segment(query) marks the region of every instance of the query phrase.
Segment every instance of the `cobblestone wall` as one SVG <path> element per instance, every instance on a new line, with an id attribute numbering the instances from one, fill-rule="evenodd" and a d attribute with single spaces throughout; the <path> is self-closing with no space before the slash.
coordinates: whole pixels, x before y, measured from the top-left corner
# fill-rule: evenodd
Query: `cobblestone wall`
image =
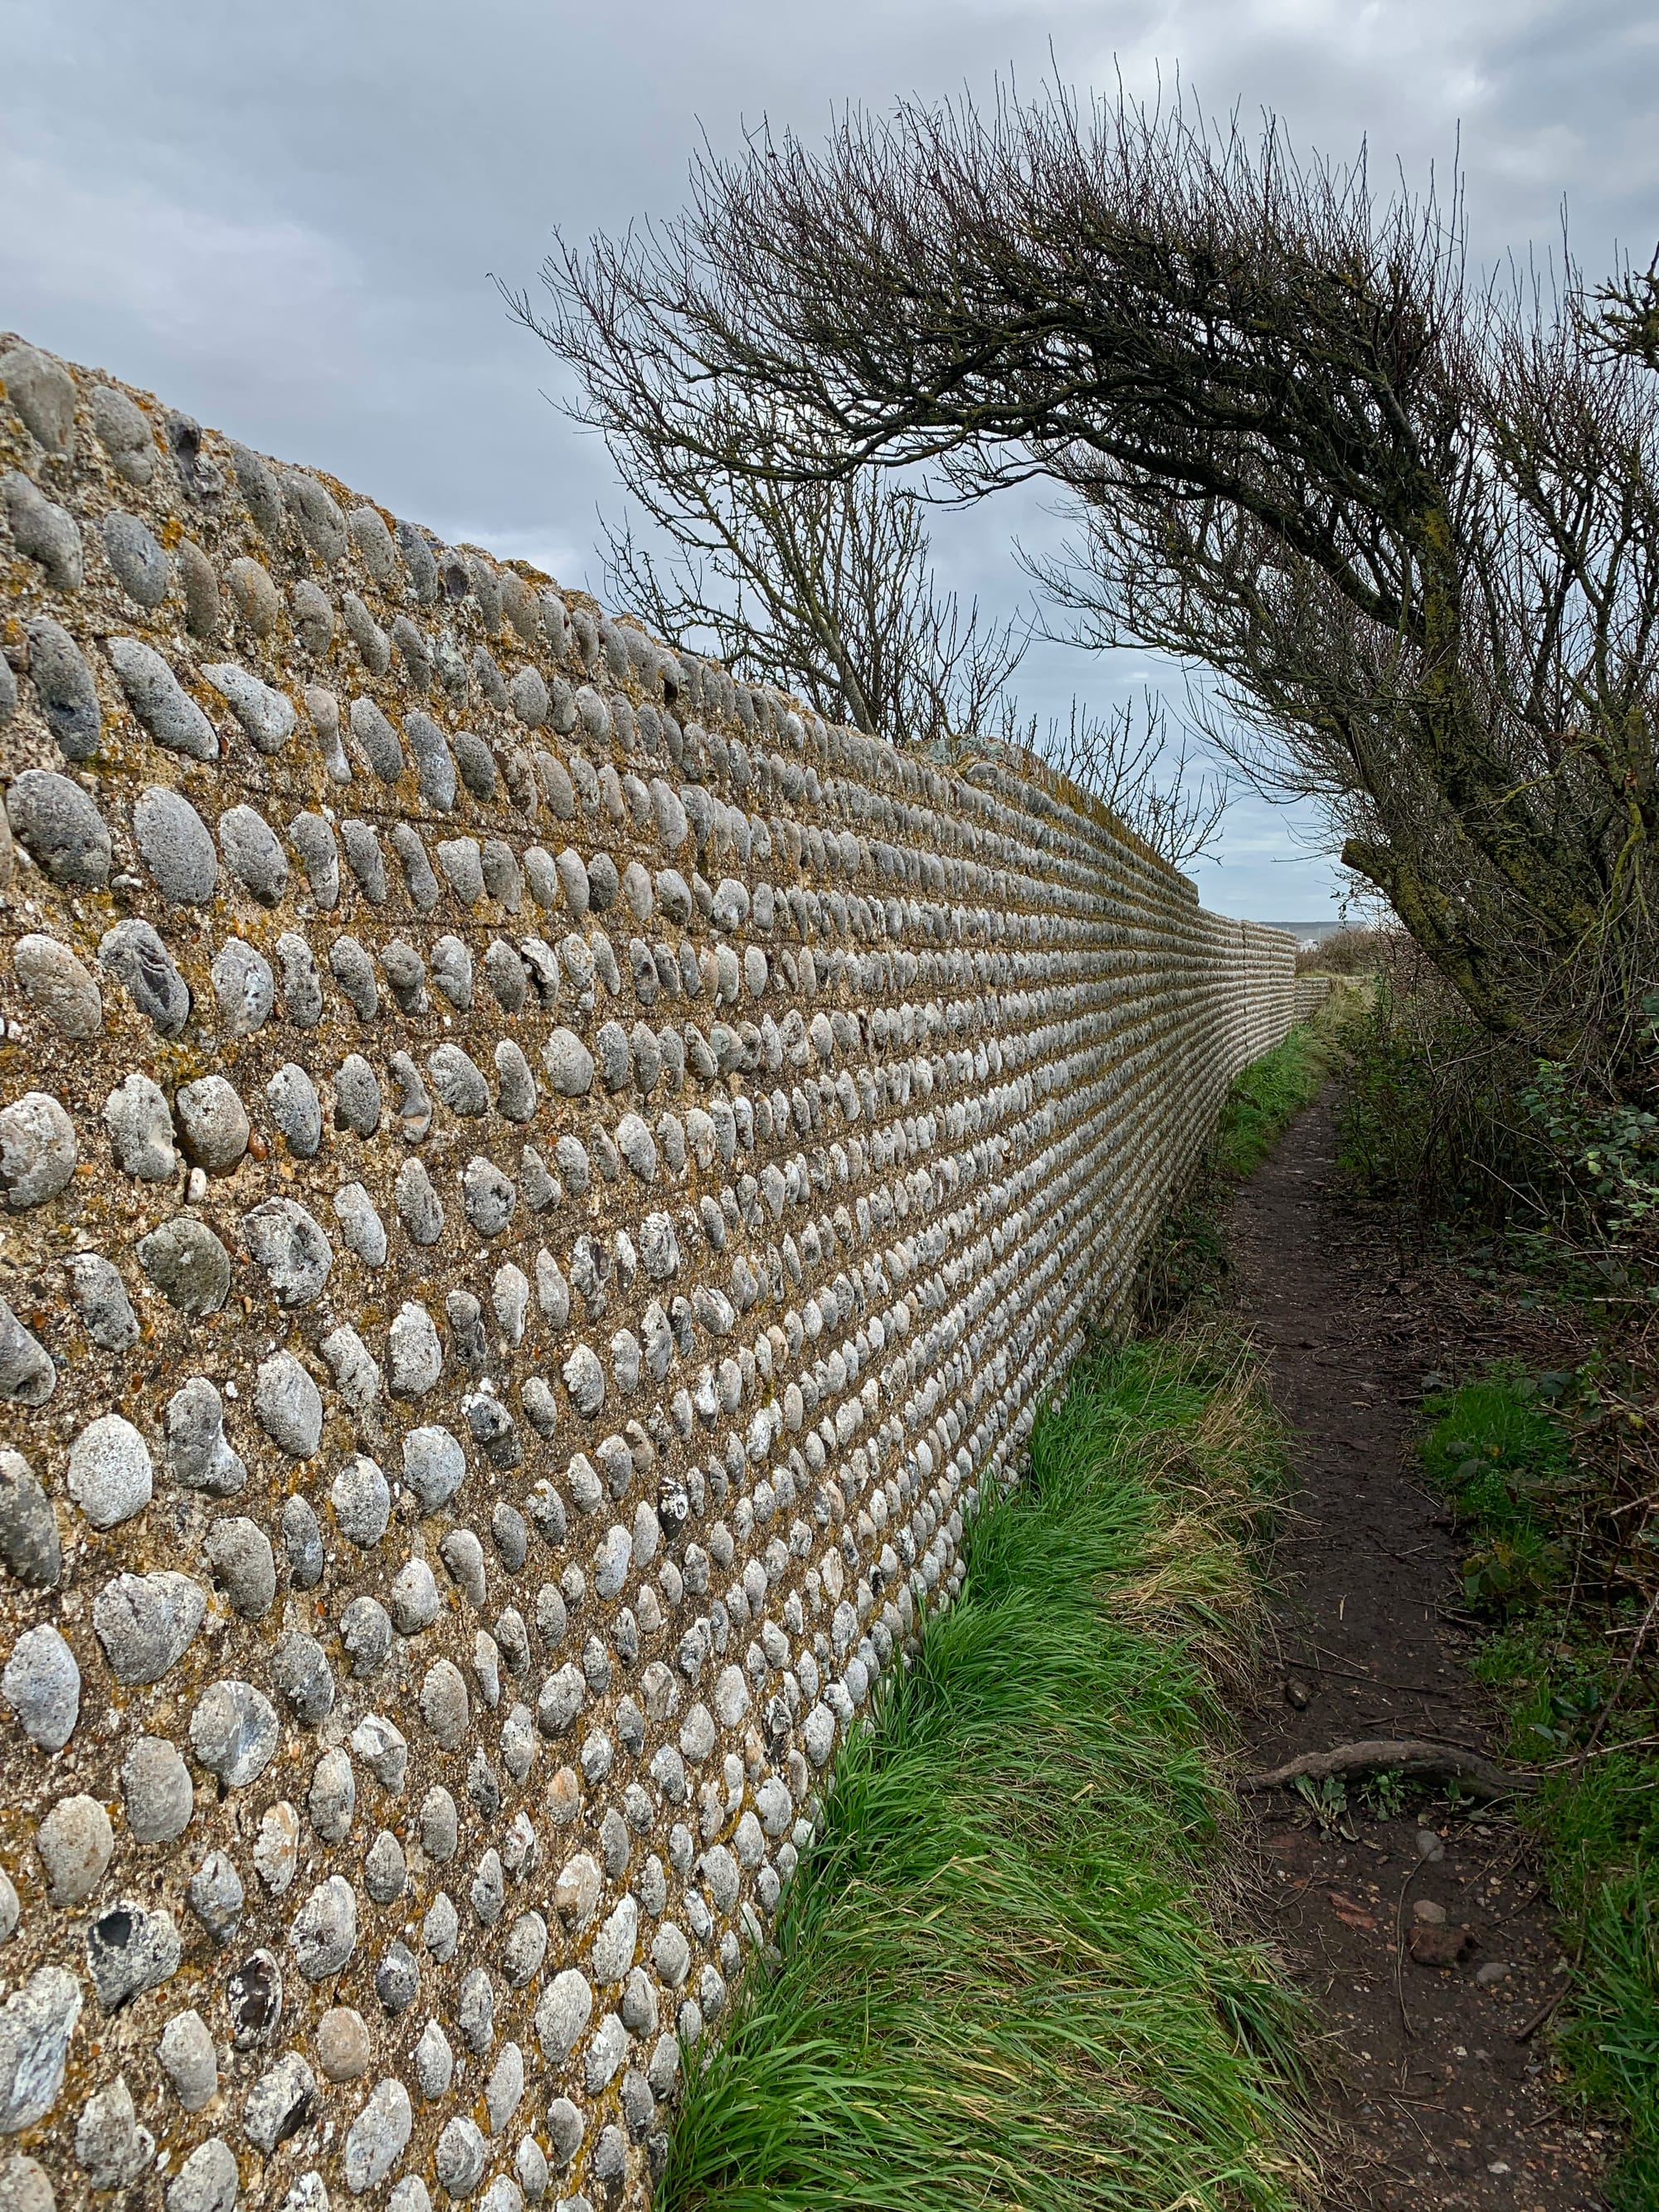
<path id="1" fill-rule="evenodd" d="M 326 480 L 259 458 L 142 395 L 0 337 L 0 1712 L 7 1775 L 0 1827 L 0 2206 L 35 2212 L 132 2185 L 173 2212 L 255 2205 L 642 2203 L 685 2036 L 715 2021 L 811 1835 L 816 1778 L 927 1607 L 955 1594 L 964 1519 L 1002 1478 L 1091 1316 L 1109 1315 L 1234 1070 L 1280 1036 L 1292 1005 L 1291 940 L 1200 912 L 1188 885 L 1045 774 L 958 781 L 665 650 L 527 568 L 446 545 Z"/>

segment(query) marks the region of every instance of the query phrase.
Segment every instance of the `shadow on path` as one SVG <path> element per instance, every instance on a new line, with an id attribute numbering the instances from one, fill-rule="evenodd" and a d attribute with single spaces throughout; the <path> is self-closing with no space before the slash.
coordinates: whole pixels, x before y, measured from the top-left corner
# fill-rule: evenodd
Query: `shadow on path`
<path id="1" fill-rule="evenodd" d="M 1579 2212 L 1601 2206 L 1601 2131 L 1560 2108 L 1541 2011 L 1559 1991 L 1566 1966 L 1533 1869 L 1528 1838 L 1500 1808 L 1451 1813 L 1444 1796 L 1414 1790 L 1392 1819 L 1352 1786 L 1347 1815 L 1325 1826 L 1288 1790 L 1247 1797 L 1243 1837 L 1255 1917 L 1322 2014 L 1333 2067 L 1330 2109 L 1343 2141 L 1333 2164 L 1332 2206 L 1392 2212 L 1504 2207 L 1506 2212 Z M 1361 1737 L 1425 1736 L 1492 1753 L 1492 1708 L 1467 1671 L 1474 1636 L 1456 1620 L 1458 1553 L 1443 1504 L 1420 1487 L 1409 1427 L 1420 1383 L 1398 1315 L 1400 1287 L 1387 1246 L 1348 1210 L 1335 1183 L 1333 1108 L 1329 1095 L 1299 1120 L 1233 1204 L 1230 1229 L 1240 1315 L 1269 1358 L 1270 1389 L 1291 1429 L 1297 1510 L 1278 1548 L 1279 1651 L 1243 1718 L 1251 1771 Z"/>

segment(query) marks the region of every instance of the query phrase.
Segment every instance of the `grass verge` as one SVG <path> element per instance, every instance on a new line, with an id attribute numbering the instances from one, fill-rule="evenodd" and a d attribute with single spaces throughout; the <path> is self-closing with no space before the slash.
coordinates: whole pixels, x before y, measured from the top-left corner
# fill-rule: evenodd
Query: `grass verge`
<path id="1" fill-rule="evenodd" d="M 1627 2153 L 1607 2185 L 1613 2212 L 1650 2212 L 1659 2203 L 1659 1693 L 1639 1632 L 1644 1609 L 1637 1598 L 1588 1591 L 1583 1557 L 1571 1540 L 1575 1492 L 1582 1487 L 1559 1404 L 1573 1394 L 1575 1377 L 1556 1374 L 1534 1377 L 1510 1365 L 1425 1400 L 1425 1465 L 1453 1501 L 1474 1546 L 1464 1565 L 1467 1595 L 1493 1623 L 1476 1668 L 1501 1698 L 1507 1717 L 1509 1753 L 1517 1763 L 1542 1770 L 1539 1786 L 1518 1808 L 1540 1839 L 1548 1887 L 1577 1966 L 1556 2039 L 1575 2086 L 1594 2108 L 1619 2113 L 1629 2129 Z"/>
<path id="2" fill-rule="evenodd" d="M 827 1796 L 823 1831 L 784 1901 L 771 1955 L 754 1962 L 718 2043 L 694 2053 L 657 2201 L 661 2212 L 1279 2212 L 1304 2200 L 1311 2174 L 1308 2135 L 1297 2108 L 1299 2011 L 1260 1952 L 1223 1937 L 1205 1898 L 1228 1799 L 1216 1754 L 1226 1729 L 1217 1681 L 1248 1658 L 1258 1615 L 1247 1539 L 1281 1476 L 1278 1434 L 1246 1363 L 1214 1334 L 1153 1340 L 1079 1363 L 1064 1403 L 1038 1421 L 1029 1480 L 973 1527 L 962 1598 L 927 1627 L 916 1664 L 881 1692 L 870 1731 L 846 1746 Z"/>

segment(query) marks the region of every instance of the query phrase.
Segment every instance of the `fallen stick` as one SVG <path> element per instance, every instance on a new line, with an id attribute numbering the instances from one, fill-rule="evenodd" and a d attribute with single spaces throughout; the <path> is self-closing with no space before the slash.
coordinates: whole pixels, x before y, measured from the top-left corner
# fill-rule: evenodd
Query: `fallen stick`
<path id="1" fill-rule="evenodd" d="M 1369 1739 L 1340 1744 L 1322 1752 L 1304 1753 L 1271 1771 L 1247 1778 L 1242 1787 L 1249 1793 L 1285 1787 L 1304 1777 L 1314 1781 L 1395 1771 L 1431 1781 L 1456 1782 L 1486 1799 L 1500 1797 L 1532 1786 L 1528 1778 L 1509 1773 L 1480 1753 L 1460 1747 L 1416 1739 Z"/>

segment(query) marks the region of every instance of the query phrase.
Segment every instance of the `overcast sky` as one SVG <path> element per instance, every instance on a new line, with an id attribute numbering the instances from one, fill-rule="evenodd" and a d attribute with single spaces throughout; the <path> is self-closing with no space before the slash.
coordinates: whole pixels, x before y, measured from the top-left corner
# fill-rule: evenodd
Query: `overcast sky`
<path id="1" fill-rule="evenodd" d="M 553 222 L 578 234 L 676 210 L 698 131 L 725 150 L 762 114 L 812 134 L 838 103 L 985 90 L 1000 70 L 1033 88 L 1054 67 L 1068 85 L 1151 87 L 1177 71 L 1212 111 L 1276 109 L 1302 146 L 1346 156 L 1367 139 L 1376 173 L 1449 174 L 1459 139 L 1477 253 L 1550 250 L 1567 201 L 1577 251 L 1600 268 L 1620 241 L 1646 261 L 1659 232 L 1658 17 L 1629 0 L 289 0 L 248 8 L 234 0 L 0 0 L 0 325 L 145 388 L 282 458 L 321 465 L 406 517 L 543 565 L 565 582 L 598 584 L 595 514 L 617 510 L 605 453 L 549 404 L 557 366 L 505 316 L 489 277 L 532 283 Z M 1336 876 L 1286 817 L 1251 800 L 1234 809 L 1220 865 L 1200 871 L 1206 903 L 1264 920 L 1313 920 L 1330 912 Z M 1042 514 L 994 503 L 935 526 L 950 575 L 1000 610 L 1025 596 L 1009 539 L 1042 532 Z M 1055 647 L 1029 663 L 1021 686 L 1036 710 L 1060 709 L 1074 689 L 1102 702 L 1158 671 L 1125 655 L 1108 667 Z"/>

